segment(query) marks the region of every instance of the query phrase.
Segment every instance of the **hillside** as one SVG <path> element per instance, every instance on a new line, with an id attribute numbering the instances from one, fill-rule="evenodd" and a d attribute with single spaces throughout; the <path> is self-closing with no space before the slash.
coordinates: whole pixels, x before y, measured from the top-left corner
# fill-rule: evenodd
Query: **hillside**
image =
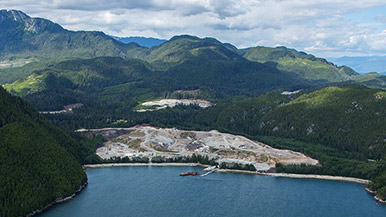
<path id="1" fill-rule="evenodd" d="M 61 109 L 64 105 L 74 103 L 83 103 L 86 107 L 89 102 L 90 109 L 95 110 L 95 106 L 103 103 L 119 107 L 125 105 L 130 110 L 130 105 L 137 104 L 143 100 L 162 98 L 177 90 L 201 89 L 211 93 L 213 100 L 228 100 L 228 97 L 236 97 L 255 96 L 276 89 L 296 85 L 301 85 L 304 81 L 294 79 L 289 75 L 264 64 L 247 61 L 199 60 L 191 59 L 183 64 L 172 67 L 165 71 L 161 71 L 144 61 L 132 59 L 127 60 L 117 57 L 99 57 L 93 59 L 64 61 L 43 70 L 36 71 L 26 79 L 19 80 L 13 83 L 3 86 L 10 91 L 23 96 L 39 109 L 44 110 Z"/>
<path id="2" fill-rule="evenodd" d="M 82 31 L 70 31 L 63 28 L 58 24 L 42 18 L 32 18 L 20 11 L 12 10 L 0 10 L 0 46 L 0 84 L 12 82 L 18 79 L 28 77 L 32 71 L 42 69 L 53 63 L 69 59 L 82 58 L 89 58 L 101 56 L 110 56 L 129 57 L 131 52 L 139 52 L 143 48 L 134 43 L 125 44 L 114 39 L 106 35 L 102 32 Z"/>
<path id="3" fill-rule="evenodd" d="M 154 47 L 149 50 L 145 56 L 137 56 L 149 62 L 158 67 L 163 66 L 174 66 L 182 63 L 188 61 L 194 60 L 199 61 L 212 60 L 223 61 L 242 60 L 243 58 L 237 54 L 237 48 L 226 44 L 224 44 L 213 38 L 204 38 L 202 39 L 194 36 L 187 35 L 183 35 L 179 36 L 175 36 L 168 41 L 164 43 L 160 46 Z"/>
<path id="4" fill-rule="evenodd" d="M 158 46 L 167 41 L 168 40 L 163 39 L 144 37 L 133 36 L 129 37 L 124 37 L 110 36 L 117 40 L 126 44 L 131 43 L 135 43 L 143 47 L 145 47 L 150 48 L 154 46 Z"/>
<path id="5" fill-rule="evenodd" d="M 4 89 L 0 87 L 0 136 L 1 140 L 0 147 L 0 184 L 1 188 L 0 201 L 0 216 L 23 216 L 35 210 L 40 209 L 59 198 L 63 198 L 71 195 L 81 187 L 88 180 L 80 165 L 82 158 L 82 149 L 78 147 L 79 143 L 75 141 L 70 137 L 48 122 L 45 118 L 38 114 L 34 108 L 19 98 L 9 95 Z"/>
<path id="6" fill-rule="evenodd" d="M 1 10 L 0 13 L 0 39 L 3 42 L 0 46 L 0 52 L 3 59 L 12 56 L 28 56 L 28 55 L 47 58 L 64 58 L 106 56 L 126 56 L 128 51 L 132 46 L 132 44 L 127 45 L 117 41 L 101 32 L 80 31 L 76 32 L 64 29 L 59 25 L 43 18 L 32 18 L 20 11 L 12 10 Z"/>
<path id="7" fill-rule="evenodd" d="M 338 67 L 324 59 L 308 54 L 284 47 L 270 48 L 262 46 L 244 49 L 239 49 L 230 44 L 223 43 L 213 38 L 200 38 L 188 35 L 175 36 L 169 40 L 151 48 L 143 47 L 133 42 L 125 44 L 101 32 L 79 31 L 70 31 L 63 28 L 58 24 L 42 18 L 32 18 L 20 11 L 12 10 L 0 10 L 0 40 L 5 42 L 0 47 L 0 84 L 12 83 L 19 79 L 27 79 L 33 72 L 45 69 L 65 60 L 83 59 L 106 56 L 115 57 L 121 57 L 125 59 L 135 58 L 147 62 L 152 68 L 165 73 L 166 77 L 172 71 L 181 70 L 177 73 L 187 72 L 193 74 L 193 69 L 199 72 L 193 75 L 198 76 L 205 70 L 218 73 L 210 76 L 217 76 L 219 71 L 223 69 L 222 65 L 227 65 L 232 68 L 233 74 L 242 74 L 245 66 L 247 71 L 254 67 L 260 70 L 263 66 L 265 71 L 272 71 L 274 75 L 278 72 L 285 76 L 275 76 L 269 79 L 281 78 L 285 81 L 288 77 L 291 81 L 279 86 L 287 86 L 287 83 L 310 86 L 335 84 L 343 82 L 348 82 L 378 88 L 386 88 L 385 77 L 362 75 L 345 66 Z M 269 80 L 270 84 L 282 82 Z M 214 83 L 211 79 L 208 83 Z M 238 67 L 237 71 L 233 70 Z"/>
<path id="8" fill-rule="evenodd" d="M 299 52 L 293 49 L 289 49 L 285 47 L 279 47 L 275 48 L 263 47 L 259 46 L 259 47 L 250 48 L 245 50 L 244 57 L 252 61 L 263 62 L 261 63 L 270 62 L 273 64 L 277 65 L 278 69 L 285 71 L 292 72 L 304 78 L 318 82 L 340 82 L 350 80 L 352 76 L 358 75 L 359 74 L 349 68 L 344 66 L 338 67 L 335 65 L 322 58 L 318 58 L 312 55 L 303 52 Z"/>
<path id="9" fill-rule="evenodd" d="M 0 83 L 10 83 L 21 78 L 26 79 L 34 70 L 41 70 L 53 64 L 69 59 L 109 56 L 140 59 L 146 61 L 154 67 L 164 71 L 177 66 L 188 67 L 183 64 L 199 63 L 208 61 L 239 62 L 243 64 L 247 59 L 268 65 L 275 70 L 291 73 L 293 77 L 315 83 L 340 82 L 350 80 L 356 73 L 346 67 L 337 67 L 323 59 L 285 48 L 270 48 L 258 47 L 241 50 L 230 44 L 222 43 L 213 38 L 202 38 L 186 35 L 176 36 L 158 46 L 154 46 L 150 48 L 142 47 L 135 43 L 122 43 L 101 32 L 77 31 L 77 32 L 66 30 L 59 25 L 43 18 L 32 18 L 20 11 L 12 10 L 0 10 L 0 40 L 5 42 L 0 47 Z M 280 64 L 271 64 L 275 62 Z"/>
<path id="10" fill-rule="evenodd" d="M 386 135 L 386 92 L 381 90 L 364 88 L 364 87 L 347 86 L 345 87 L 330 87 L 302 95 L 293 100 L 287 96 L 276 96 L 270 95 L 270 97 L 274 97 L 278 100 L 273 101 L 264 97 L 235 104 L 225 109 L 220 114 L 216 124 L 235 131 L 241 131 L 253 135 L 265 135 L 287 137 L 309 142 L 316 142 L 345 151 L 362 153 L 367 158 L 380 160 L 386 158 L 386 145 L 384 136 Z M 264 105 L 269 101 L 269 105 Z"/>

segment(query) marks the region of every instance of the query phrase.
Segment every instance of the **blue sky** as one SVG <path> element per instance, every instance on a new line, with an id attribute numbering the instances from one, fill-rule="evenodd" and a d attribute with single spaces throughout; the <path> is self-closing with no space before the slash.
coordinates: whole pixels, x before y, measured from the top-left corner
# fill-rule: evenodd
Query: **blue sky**
<path id="1" fill-rule="evenodd" d="M 0 8 L 21 10 L 33 17 L 43 17 L 58 23 L 69 30 L 96 30 L 118 36 L 141 36 L 168 39 L 175 35 L 184 34 L 189 34 L 201 37 L 215 37 L 221 41 L 231 43 L 241 48 L 255 46 L 286 46 L 324 57 L 380 55 L 386 55 L 386 0 L 254 0 L 113 0 L 0 0 Z"/>
<path id="2" fill-rule="evenodd" d="M 344 15 L 343 17 L 357 23 L 359 26 L 376 28 L 376 31 L 381 32 L 385 30 L 386 30 L 386 2 L 385 5 L 384 5 L 373 7 L 368 8 Z"/>

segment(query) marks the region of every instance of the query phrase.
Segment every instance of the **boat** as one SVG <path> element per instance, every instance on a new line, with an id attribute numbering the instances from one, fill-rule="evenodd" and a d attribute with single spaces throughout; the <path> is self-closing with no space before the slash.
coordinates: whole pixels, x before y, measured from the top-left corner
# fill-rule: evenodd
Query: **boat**
<path id="1" fill-rule="evenodd" d="M 217 169 L 217 165 L 214 165 L 216 166 L 212 166 L 204 169 L 203 170 L 207 172 L 212 171 L 216 169 Z"/>
<path id="2" fill-rule="evenodd" d="M 180 176 L 185 176 L 190 175 L 194 176 L 199 175 L 199 172 L 192 172 L 194 171 L 190 172 L 180 173 Z"/>

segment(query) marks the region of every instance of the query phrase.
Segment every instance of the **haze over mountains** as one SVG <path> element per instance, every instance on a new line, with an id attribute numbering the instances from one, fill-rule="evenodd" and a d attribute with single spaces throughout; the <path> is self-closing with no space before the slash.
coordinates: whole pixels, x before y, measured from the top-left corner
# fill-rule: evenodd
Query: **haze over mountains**
<path id="1" fill-rule="evenodd" d="M 386 56 L 366 56 L 350 57 L 344 56 L 346 57 L 334 58 L 329 58 L 330 60 L 339 65 L 347 65 L 349 66 L 358 72 L 361 73 L 376 72 L 380 74 L 386 74 Z"/>
<path id="2" fill-rule="evenodd" d="M 60 130 L 71 132 L 80 128 L 126 127 L 140 124 L 149 124 L 160 127 L 175 127 L 198 130 L 218 130 L 240 134 L 260 140 L 279 148 L 287 148 L 311 155 L 322 162 L 322 166 L 313 167 L 299 166 L 279 167 L 280 171 L 350 176 L 375 180 L 372 186 L 381 198 L 386 198 L 386 167 L 383 162 L 386 158 L 386 91 L 386 77 L 375 73 L 360 74 L 348 66 L 339 66 L 322 58 L 286 47 L 256 47 L 241 49 L 213 38 L 201 38 L 189 35 L 175 36 L 166 41 L 133 38 L 117 40 L 101 32 L 79 31 L 68 31 L 57 24 L 42 18 L 32 18 L 19 10 L 0 10 L 0 47 L 0 82 L 7 91 L 24 99 L 12 96 L 0 87 L 0 119 L 0 133 L 4 132 L 8 142 L 0 147 L 0 154 L 7 156 L 11 153 L 14 158 L 9 164 L 21 162 L 27 158 L 32 161 L 28 166 L 49 168 L 44 160 L 31 160 L 31 155 L 18 155 L 35 144 L 23 143 L 37 135 L 43 135 L 38 147 L 43 153 L 36 153 L 38 159 L 46 153 L 55 152 L 51 156 L 64 155 L 64 160 L 55 165 L 68 172 L 73 179 L 69 181 L 57 174 L 45 173 L 41 176 L 51 181 L 49 188 L 42 187 L 42 192 L 54 189 L 56 194 L 40 198 L 38 204 L 31 204 L 20 213 L 7 208 L 5 214 L 24 215 L 47 202 L 74 192 L 75 187 L 86 181 L 78 163 L 105 163 L 94 154 L 95 148 L 102 144 L 101 138 L 83 139 L 68 135 Z M 137 112 L 143 108 L 142 102 L 163 99 L 182 99 L 201 99 L 209 101 L 216 105 L 205 109 L 193 105 L 187 106 L 180 105 L 173 108 L 148 112 Z M 56 111 L 73 104 L 79 105 L 70 112 L 62 113 L 49 113 L 45 116 L 62 130 L 56 128 L 35 111 Z M 18 165 L 16 177 L 24 175 L 26 165 Z M 6 191 L 20 201 L 24 194 L 12 192 Z M 10 186 L 13 180 L 7 179 L 3 186 Z M 25 180 L 20 185 L 27 188 L 30 184 Z M 3 163 L 8 173 L 13 167 Z M 58 181 L 63 188 L 56 188 L 54 181 Z M 11 203 L 0 196 L 4 205 Z M 115 163 L 123 159 L 110 159 Z M 12 152 L 17 147 L 19 151 Z"/>

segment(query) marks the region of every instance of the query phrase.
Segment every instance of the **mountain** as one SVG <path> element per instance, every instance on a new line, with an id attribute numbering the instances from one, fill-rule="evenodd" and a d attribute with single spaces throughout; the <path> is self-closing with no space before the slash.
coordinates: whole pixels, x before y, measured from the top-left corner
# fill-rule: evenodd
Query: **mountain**
<path id="1" fill-rule="evenodd" d="M 362 85 L 373 88 L 381 88 L 385 89 L 386 87 L 386 76 L 381 74 L 375 73 L 377 72 L 371 72 L 373 73 L 369 73 L 363 74 L 359 76 L 355 79 L 355 82 Z"/>
<path id="2" fill-rule="evenodd" d="M 175 36 L 168 41 L 164 43 L 160 46 L 151 48 L 146 54 L 145 56 L 140 56 L 139 58 L 143 59 L 157 66 L 171 67 L 182 63 L 186 61 L 201 61 L 214 60 L 223 61 L 240 60 L 244 58 L 237 54 L 237 48 L 224 44 L 213 38 L 204 38 L 202 39 L 194 36 L 186 35 L 182 35 L 180 36 Z"/>
<path id="3" fill-rule="evenodd" d="M 250 135 L 258 135 L 277 136 L 295 139 L 308 142 L 320 143 L 343 151 L 356 152 L 364 154 L 365 158 L 378 159 L 386 159 L 386 141 L 384 141 L 384 135 L 386 135 L 386 115 L 386 91 L 377 89 L 373 89 L 357 86 L 343 86 L 341 87 L 329 87 L 307 93 L 302 94 L 302 92 L 288 95 L 274 92 L 254 99 L 234 103 L 223 108 L 217 116 L 216 126 L 236 132 L 241 132 Z"/>
<path id="4" fill-rule="evenodd" d="M 51 124 L 42 116 L 28 103 L 7 93 L 4 89 L 0 87 L 0 136 L 1 140 L 0 145 L 0 186 L 1 191 L 0 198 L 0 216 L 24 216 L 36 210 L 44 207 L 48 204 L 60 198 L 64 198 L 71 195 L 87 182 L 87 178 L 80 164 L 82 160 L 82 149 L 78 147 L 79 143 L 75 141 L 69 136 Z"/>
<path id="5" fill-rule="evenodd" d="M 166 70 L 186 62 L 190 63 L 194 62 L 199 63 L 203 61 L 236 61 L 245 62 L 245 59 L 261 63 L 281 71 L 290 72 L 295 77 L 317 83 L 340 82 L 349 80 L 357 74 L 347 67 L 337 67 L 323 59 L 285 48 L 267 48 L 259 47 L 240 50 L 230 44 L 222 43 L 212 38 L 202 38 L 186 35 L 176 36 L 158 46 L 147 48 L 134 43 L 125 44 L 114 39 L 101 32 L 73 31 L 65 30 L 59 25 L 43 18 L 32 18 L 20 11 L 10 10 L 1 10 L 0 17 L 0 39 L 6 42 L 0 48 L 0 56 L 1 62 L 4 66 L 0 68 L 0 84 L 9 83 L 21 78 L 27 78 L 33 71 L 43 69 L 48 66 L 67 59 L 88 58 L 103 56 L 113 56 L 125 58 L 137 58 L 148 62 L 154 67 L 162 70 Z M 280 52 L 285 53 L 286 58 L 274 57 Z"/>
<path id="6" fill-rule="evenodd" d="M 167 41 L 168 40 L 155 38 L 147 37 L 140 37 L 136 36 L 128 37 L 124 37 L 110 36 L 113 38 L 117 40 L 126 44 L 131 43 L 135 43 L 143 47 L 145 47 L 150 48 L 154 46 L 158 46 Z"/>
<path id="7" fill-rule="evenodd" d="M 384 90 L 375 88 L 386 88 L 386 77 L 376 73 L 360 74 L 345 66 L 340 67 L 322 58 L 284 47 L 271 48 L 259 47 L 240 49 L 212 38 L 203 38 L 187 35 L 176 36 L 158 46 L 143 47 L 135 43 L 122 43 L 100 32 L 69 31 L 50 21 L 39 18 L 31 18 L 22 12 L 2 10 L 0 18 L 0 35 L 7 43 L 0 46 L 1 60 L 0 78 L 6 89 L 13 94 L 21 96 L 41 111 L 52 111 L 46 115 L 52 123 L 70 131 L 79 128 L 125 127 L 143 124 L 201 130 L 215 129 L 244 135 L 277 147 L 300 151 L 321 161 L 321 166 L 307 167 L 303 165 L 278 167 L 280 172 L 310 173 L 349 176 L 378 180 L 372 188 L 386 192 L 381 173 L 385 170 L 386 147 L 385 140 L 386 94 Z M 18 125 L 14 131 L 3 135 L 16 140 L 23 138 L 16 133 L 31 130 L 48 131 L 40 138 L 36 132 L 27 142 L 39 140 L 39 145 L 45 144 L 43 140 L 56 141 L 82 164 L 89 155 L 89 151 L 55 128 L 35 113 L 33 121 L 40 120 L 35 127 L 24 130 L 25 124 Z M 163 99 L 165 98 L 192 98 L 209 100 L 216 105 L 205 109 L 196 106 L 177 106 L 173 108 L 149 112 L 135 111 L 146 101 Z M 64 113 L 55 112 L 70 104 L 78 106 L 70 112 Z M 4 118 L 11 117 L 11 121 L 28 119 L 3 113 Z M 21 113 L 34 110 L 29 106 Z M 1 112 L 9 112 L 7 106 Z M 28 160 L 40 160 L 39 156 Z M 51 137 L 52 132 L 59 136 Z"/>
<path id="8" fill-rule="evenodd" d="M 249 60 L 254 61 L 265 63 L 270 63 L 276 65 L 278 69 L 294 73 L 306 79 L 311 80 L 318 82 L 340 82 L 350 80 L 355 76 L 359 74 L 349 68 L 344 66 L 338 67 L 332 63 L 322 58 L 318 58 L 312 55 L 303 52 L 299 52 L 293 49 L 289 49 L 285 47 L 279 47 L 273 48 L 258 46 L 260 47 L 256 47 L 245 49 L 243 56 Z"/>
<path id="9" fill-rule="evenodd" d="M 363 77 L 348 67 L 338 67 L 324 59 L 283 47 L 272 48 L 258 47 L 243 49 L 238 49 L 233 45 L 221 42 L 213 38 L 200 38 L 188 35 L 176 36 L 158 46 L 154 46 L 150 48 L 142 47 L 135 43 L 124 44 L 101 32 L 69 31 L 48 20 L 40 18 L 32 18 L 20 11 L 10 10 L 0 10 L 0 37 L 5 43 L 0 46 L 0 84 L 11 83 L 21 78 L 25 80 L 35 71 L 43 70 L 60 62 L 68 59 L 89 58 L 104 56 L 121 57 L 125 59 L 136 58 L 147 62 L 155 70 L 166 72 L 166 79 L 175 79 L 170 77 L 172 71 L 194 69 L 202 74 L 206 70 L 217 72 L 223 69 L 222 65 L 232 65 L 232 73 L 237 74 L 244 70 L 241 66 L 246 65 L 245 71 L 257 66 L 262 68 L 264 64 L 266 72 L 269 68 L 273 72 L 279 71 L 283 76 L 274 76 L 277 78 L 290 79 L 289 82 L 284 82 L 282 86 L 287 86 L 288 83 L 300 85 L 326 85 L 332 83 L 347 82 L 358 83 L 372 87 L 386 87 L 382 77 L 367 76 Z M 190 78 L 190 86 L 201 86 Z M 269 81 L 266 86 L 270 83 L 279 83 L 274 81 Z M 236 73 L 236 68 L 241 71 Z M 248 60 L 256 64 L 249 63 Z M 198 72 L 195 76 L 200 76 Z"/>
<path id="10" fill-rule="evenodd" d="M 29 55 L 48 58 L 64 58 L 106 56 L 126 56 L 128 51 L 132 44 L 127 45 L 115 40 L 101 32 L 69 31 L 64 29 L 59 25 L 48 20 L 40 18 L 32 18 L 20 11 L 12 10 L 0 10 L 0 30 L 3 34 L 0 34 L 0 40 L 4 42 L 0 46 L 0 53 L 5 57 L 13 55 L 18 56 L 25 56 Z"/>
<path id="11" fill-rule="evenodd" d="M 386 72 L 386 56 L 359 56 L 355 57 L 345 56 L 344 57 L 334 58 L 327 58 L 332 61 L 338 65 L 345 65 L 350 67 L 360 73 L 376 72 L 381 74 Z"/>
<path id="12" fill-rule="evenodd" d="M 295 79 L 288 74 L 266 65 L 245 60 L 224 61 L 220 60 L 197 60 L 193 58 L 179 65 L 172 67 L 165 71 L 154 69 L 152 65 L 144 61 L 135 59 L 125 59 L 118 57 L 99 57 L 93 59 L 64 61 L 50 67 L 35 72 L 26 79 L 19 80 L 11 84 L 3 85 L 9 91 L 23 96 L 40 110 L 59 110 L 65 105 L 76 103 L 84 104 L 82 111 L 97 114 L 96 109 L 103 105 L 113 106 L 117 108 L 124 107 L 130 112 L 132 108 L 142 101 L 155 99 L 169 95 L 177 90 L 199 89 L 205 92 L 210 92 L 212 100 L 225 101 L 236 97 L 255 96 L 276 89 L 296 85 L 302 82 Z M 128 114 L 123 111 L 113 110 L 109 114 Z"/>

